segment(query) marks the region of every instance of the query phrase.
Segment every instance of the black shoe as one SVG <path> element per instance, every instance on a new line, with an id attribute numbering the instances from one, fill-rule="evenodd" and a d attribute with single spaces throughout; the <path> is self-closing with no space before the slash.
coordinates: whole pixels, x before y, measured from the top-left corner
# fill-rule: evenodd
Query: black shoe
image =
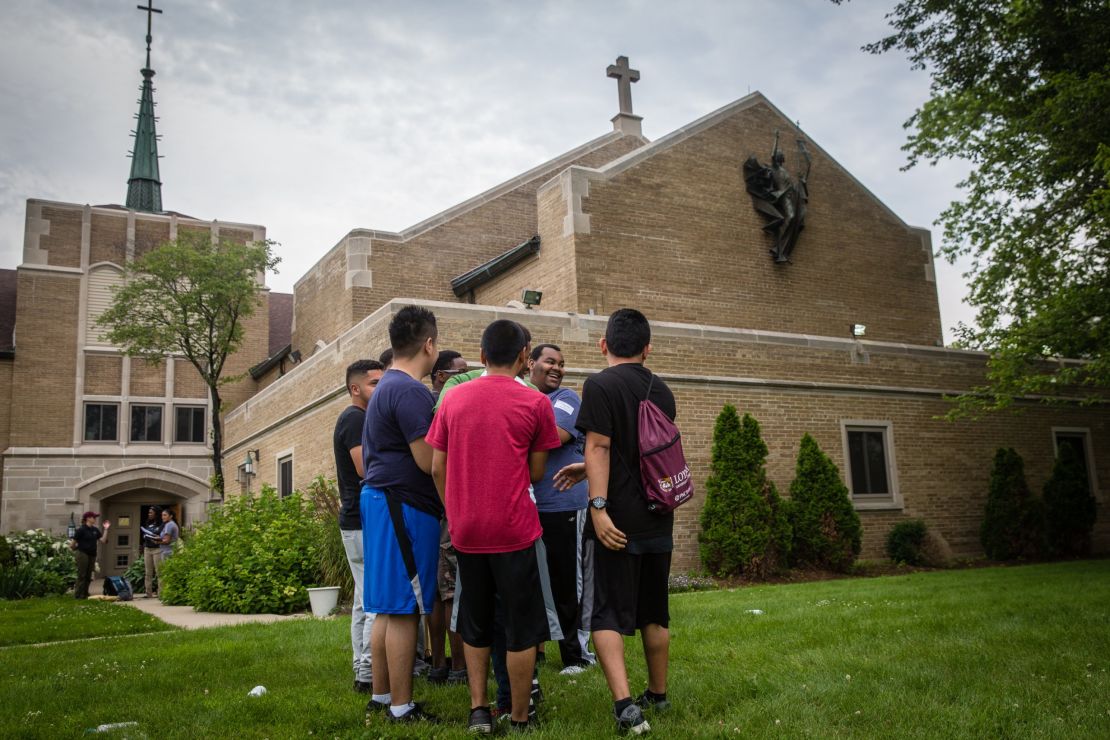
<path id="1" fill-rule="evenodd" d="M 413 707 L 399 717 L 393 715 L 391 711 L 387 715 L 389 721 L 397 723 L 428 722 L 431 723 L 437 723 L 441 720 L 437 716 L 425 711 L 421 703 L 415 703 Z"/>
<path id="2" fill-rule="evenodd" d="M 634 703 L 628 706 L 618 715 L 614 713 L 617 727 L 618 734 L 623 734 L 630 733 L 636 735 L 640 735 L 648 733 L 651 729 L 649 724 L 644 717 L 641 708 Z"/>
<path id="3" fill-rule="evenodd" d="M 353 684 L 353 690 L 357 693 L 368 694 L 372 693 L 372 683 L 360 681 L 356 679 Z"/>
<path id="4" fill-rule="evenodd" d="M 443 666 L 438 668 L 431 668 L 427 674 L 426 679 L 428 683 L 437 685 L 446 684 L 448 681 L 449 670 L 447 666 Z"/>
<path id="5" fill-rule="evenodd" d="M 370 727 L 376 715 L 389 714 L 389 704 L 376 701 L 372 699 L 366 704 L 365 715 L 365 725 Z"/>
<path id="6" fill-rule="evenodd" d="M 661 699 L 649 694 L 646 689 L 641 695 L 634 700 L 634 703 L 643 710 L 650 710 L 661 713 L 669 710 L 672 704 L 665 698 Z"/>
<path id="7" fill-rule="evenodd" d="M 492 734 L 493 726 L 493 721 L 489 707 L 484 706 L 471 709 L 467 730 L 468 734 Z"/>

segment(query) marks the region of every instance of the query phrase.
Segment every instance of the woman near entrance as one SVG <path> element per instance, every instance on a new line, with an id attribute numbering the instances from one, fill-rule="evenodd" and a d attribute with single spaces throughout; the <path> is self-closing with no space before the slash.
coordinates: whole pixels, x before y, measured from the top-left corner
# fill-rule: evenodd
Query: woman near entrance
<path id="1" fill-rule="evenodd" d="M 103 533 L 96 525 L 96 521 L 99 516 L 96 512 L 86 511 L 82 518 L 82 526 L 77 529 L 69 545 L 74 552 L 77 570 L 77 579 L 74 592 L 75 599 L 87 599 L 89 595 L 89 586 L 95 570 L 97 550 L 97 543 L 106 543 L 110 522 L 106 520 L 103 524 Z"/>
<path id="2" fill-rule="evenodd" d="M 146 509 L 146 518 L 141 527 L 141 546 L 144 558 L 144 574 L 145 596 L 149 598 L 154 597 L 153 582 L 161 545 L 161 537 L 163 525 L 158 507 L 151 506 Z"/>

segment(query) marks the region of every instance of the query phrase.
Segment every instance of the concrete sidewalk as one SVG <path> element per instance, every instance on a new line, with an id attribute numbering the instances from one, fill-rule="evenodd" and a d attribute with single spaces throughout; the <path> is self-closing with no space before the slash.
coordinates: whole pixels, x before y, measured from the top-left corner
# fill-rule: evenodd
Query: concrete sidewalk
<path id="1" fill-rule="evenodd" d="M 136 608 L 169 624 L 186 629 L 197 629 L 213 627 L 230 626 L 251 623 L 269 623 L 300 618 L 306 618 L 311 615 L 305 613 L 289 615 L 265 614 L 229 614 L 196 611 L 192 606 L 171 606 L 163 604 L 156 598 L 147 598 L 137 594 L 133 601 L 125 602 L 113 602 L 119 605 Z M 90 593 L 102 593 L 102 580 L 96 580 L 90 587 Z"/>

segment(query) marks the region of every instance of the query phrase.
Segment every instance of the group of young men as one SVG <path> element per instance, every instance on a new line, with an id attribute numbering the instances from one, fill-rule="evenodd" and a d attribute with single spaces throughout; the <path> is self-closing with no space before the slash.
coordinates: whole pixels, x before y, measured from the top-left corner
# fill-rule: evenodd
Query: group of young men
<path id="1" fill-rule="evenodd" d="M 429 680 L 466 679 L 470 692 L 469 732 L 490 734 L 497 714 L 507 715 L 510 729 L 528 729 L 536 723 L 534 679 L 538 646 L 557 639 L 565 673 L 580 672 L 594 660 L 583 638 L 589 632 L 611 692 L 618 731 L 642 734 L 650 729 L 643 712 L 665 710 L 669 643 L 668 581 L 674 515 L 650 512 L 640 483 L 636 410 L 647 396 L 673 420 L 676 406 L 670 389 L 643 365 L 650 350 L 650 325 L 638 310 L 614 311 L 599 346 L 609 367 L 584 381 L 582 398 L 562 384 L 565 370 L 561 349 L 552 343 L 533 346 L 527 329 L 515 321 L 497 320 L 481 336 L 481 369 L 470 371 L 459 353 L 439 350 L 435 316 L 426 309 L 408 305 L 389 323 L 391 357 L 353 362 L 345 378 L 352 403 L 337 419 L 334 444 L 342 506 L 339 523 L 356 585 L 351 634 L 356 690 L 370 693 L 367 721 L 380 714 L 389 722 L 437 721 L 412 696 L 420 617 L 431 625 L 433 665 Z M 640 631 L 649 675 L 646 691 L 633 698 L 625 669 L 623 637 Z M 492 656 L 498 686 L 496 707 L 489 707 L 487 676 Z M 453 670 L 442 662 L 448 612 Z M 422 381 L 431 375 L 433 391 Z"/>

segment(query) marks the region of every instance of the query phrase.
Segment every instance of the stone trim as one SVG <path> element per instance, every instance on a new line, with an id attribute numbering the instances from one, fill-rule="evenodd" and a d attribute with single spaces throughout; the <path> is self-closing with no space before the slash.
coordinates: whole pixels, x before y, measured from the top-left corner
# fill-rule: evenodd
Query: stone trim
<path id="1" fill-rule="evenodd" d="M 103 446 L 74 448 L 68 447 L 10 447 L 3 451 L 3 459 L 61 457 L 59 458 L 73 458 L 126 457 L 138 454 L 149 457 L 210 460 L 211 456 L 210 452 L 201 452 L 196 444 L 188 445 L 187 449 L 172 447 L 168 450 L 151 451 L 157 448 L 146 447 L 147 452 L 138 452 L 110 443 L 103 443 Z"/>
<path id="2" fill-rule="evenodd" d="M 889 420 L 841 419 L 840 424 L 842 442 L 843 464 L 840 470 L 843 480 L 849 491 L 849 496 L 854 508 L 858 511 L 879 510 L 904 510 L 904 503 L 899 484 L 893 429 L 893 423 Z M 865 494 L 859 497 L 852 492 L 849 446 L 849 428 L 865 428 L 883 431 L 884 449 L 890 494 L 869 495 Z"/>
<path id="3" fill-rule="evenodd" d="M 40 238 L 50 234 L 50 222 L 42 217 L 42 208 L 43 202 L 30 199 L 27 202 L 23 256 L 23 263 L 27 265 L 47 265 L 48 259 L 48 251 L 40 247 Z"/>

